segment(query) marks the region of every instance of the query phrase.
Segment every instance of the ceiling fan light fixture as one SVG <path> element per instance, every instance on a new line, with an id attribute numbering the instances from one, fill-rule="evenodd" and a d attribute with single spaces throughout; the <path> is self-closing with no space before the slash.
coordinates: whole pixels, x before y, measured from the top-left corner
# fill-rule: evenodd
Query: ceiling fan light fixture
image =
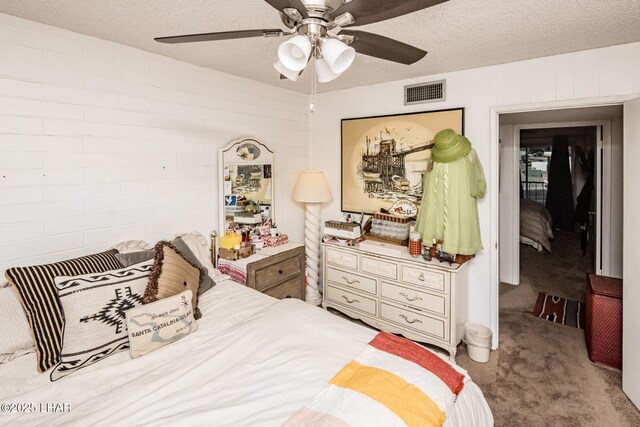
<path id="1" fill-rule="evenodd" d="M 353 48 L 338 40 L 332 38 L 325 41 L 322 45 L 322 54 L 326 62 L 331 69 L 332 72 L 339 75 L 349 68 L 354 61 L 356 52 Z"/>
<path id="2" fill-rule="evenodd" d="M 299 74 L 299 71 L 295 71 L 290 69 L 283 65 L 281 61 L 277 61 L 273 66 L 279 73 L 283 75 L 288 79 L 296 82 Z"/>
<path id="3" fill-rule="evenodd" d="M 320 83 L 326 83 L 334 80 L 341 75 L 338 73 L 334 73 L 329 66 L 326 61 L 322 58 L 317 58 L 315 63 L 317 78 Z"/>
<path id="4" fill-rule="evenodd" d="M 311 52 L 312 46 L 310 41 L 306 36 L 298 35 L 287 40 L 280 45 L 278 49 L 278 55 L 279 61 L 282 65 L 290 70 L 299 72 L 305 68 L 308 62 Z"/>

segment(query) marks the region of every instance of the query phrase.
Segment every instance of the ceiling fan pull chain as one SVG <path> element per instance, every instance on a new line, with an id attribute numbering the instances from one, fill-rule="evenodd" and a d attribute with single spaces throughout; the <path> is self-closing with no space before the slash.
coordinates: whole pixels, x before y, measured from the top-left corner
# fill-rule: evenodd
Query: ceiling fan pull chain
<path id="1" fill-rule="evenodd" d="M 310 105 L 310 113 L 314 112 L 315 105 L 316 85 L 316 63 L 317 59 L 313 57 L 312 74 L 312 78 L 311 76 L 312 84 L 312 97 Z"/>

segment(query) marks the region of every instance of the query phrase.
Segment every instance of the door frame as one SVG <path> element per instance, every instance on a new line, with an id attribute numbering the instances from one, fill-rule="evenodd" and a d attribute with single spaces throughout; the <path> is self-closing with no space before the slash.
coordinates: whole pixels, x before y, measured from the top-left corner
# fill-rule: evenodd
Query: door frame
<path id="1" fill-rule="evenodd" d="M 493 337 L 492 348 L 497 349 L 499 345 L 499 228 L 500 195 L 499 190 L 500 155 L 499 136 L 500 114 L 541 111 L 550 110 L 619 105 L 638 96 L 632 95 L 592 98 L 573 100 L 495 106 L 491 108 L 490 117 L 490 153 L 491 165 L 496 165 L 491 168 L 489 187 L 491 194 L 496 196 L 491 200 L 491 234 L 490 257 L 491 266 L 490 270 L 491 292 L 490 298 L 491 328 L 494 332 Z"/>
<path id="2" fill-rule="evenodd" d="M 608 241 L 603 241 L 603 226 L 607 220 L 606 216 L 603 211 L 603 205 L 607 207 L 610 203 L 604 204 L 601 197 L 603 180 L 602 169 L 611 170 L 611 156 L 603 157 L 608 161 L 608 165 L 603 165 L 600 160 L 602 146 L 611 147 L 611 120 L 594 120 L 592 121 L 551 122 L 528 124 L 513 124 L 514 157 L 510 160 L 516 162 L 516 170 L 519 170 L 519 163 L 520 135 L 522 130 L 533 129 L 558 128 L 581 127 L 602 127 L 602 139 L 597 136 L 594 150 L 596 157 L 596 187 L 594 191 L 596 195 L 596 210 L 597 214 L 596 231 L 596 252 L 594 260 L 594 267 L 596 274 L 602 274 L 602 263 L 597 260 L 610 259 L 601 255 L 601 250 L 610 240 L 610 233 L 604 238 Z M 513 221 L 511 231 L 513 239 L 509 244 L 513 250 L 512 257 L 512 276 L 517 282 L 513 285 L 519 285 L 520 269 L 520 260 L 519 247 L 519 221 Z M 520 212 L 519 199 L 516 198 L 511 210 L 515 218 L 519 218 Z M 512 194 L 518 194 L 520 182 L 514 178 L 511 187 Z M 605 199 L 611 195 L 607 192 Z"/>
<path id="3" fill-rule="evenodd" d="M 640 371 L 640 316 L 637 310 L 637 302 L 640 296 L 640 290 L 637 285 L 637 275 L 640 270 L 635 257 L 637 240 L 640 235 L 640 225 L 636 213 L 638 202 L 636 198 L 631 197 L 623 205 L 623 226 L 626 233 L 623 240 L 623 352 L 622 387 L 623 391 L 640 410 L 640 382 L 638 378 Z M 640 113 L 640 97 L 629 103 L 624 103 L 623 120 L 628 126 L 623 126 L 623 136 L 625 152 L 623 158 L 623 168 L 629 171 L 636 167 L 640 152 L 637 143 L 640 137 L 640 127 L 636 119 Z M 624 175 L 624 193 L 631 192 L 635 187 L 634 175 L 629 173 Z"/>

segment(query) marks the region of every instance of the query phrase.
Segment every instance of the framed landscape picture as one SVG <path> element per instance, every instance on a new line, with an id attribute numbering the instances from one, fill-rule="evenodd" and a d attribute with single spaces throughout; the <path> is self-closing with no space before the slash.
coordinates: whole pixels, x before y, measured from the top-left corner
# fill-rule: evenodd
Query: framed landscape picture
<path id="1" fill-rule="evenodd" d="M 430 165 L 430 150 L 435 134 L 441 130 L 449 128 L 460 134 L 464 134 L 464 108 L 383 116 L 343 119 L 341 123 L 342 139 L 342 186 L 341 205 L 342 211 L 373 213 L 383 208 L 388 210 L 397 200 L 408 200 L 419 206 L 422 198 L 423 175 Z"/>

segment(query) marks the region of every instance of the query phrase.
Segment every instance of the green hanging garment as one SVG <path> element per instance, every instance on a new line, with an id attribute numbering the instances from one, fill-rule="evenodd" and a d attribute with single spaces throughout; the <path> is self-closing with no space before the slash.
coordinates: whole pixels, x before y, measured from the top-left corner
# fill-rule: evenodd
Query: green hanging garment
<path id="1" fill-rule="evenodd" d="M 476 199 L 481 198 L 486 194 L 486 183 L 482 166 L 475 151 L 471 148 L 465 156 L 448 163 L 434 162 L 432 170 L 426 174 L 423 189 L 422 201 L 416 223 L 415 229 L 421 233 L 424 244 L 428 246 L 435 240 L 443 240 L 443 251 L 451 254 L 472 255 L 483 248 L 481 239 Z"/>

